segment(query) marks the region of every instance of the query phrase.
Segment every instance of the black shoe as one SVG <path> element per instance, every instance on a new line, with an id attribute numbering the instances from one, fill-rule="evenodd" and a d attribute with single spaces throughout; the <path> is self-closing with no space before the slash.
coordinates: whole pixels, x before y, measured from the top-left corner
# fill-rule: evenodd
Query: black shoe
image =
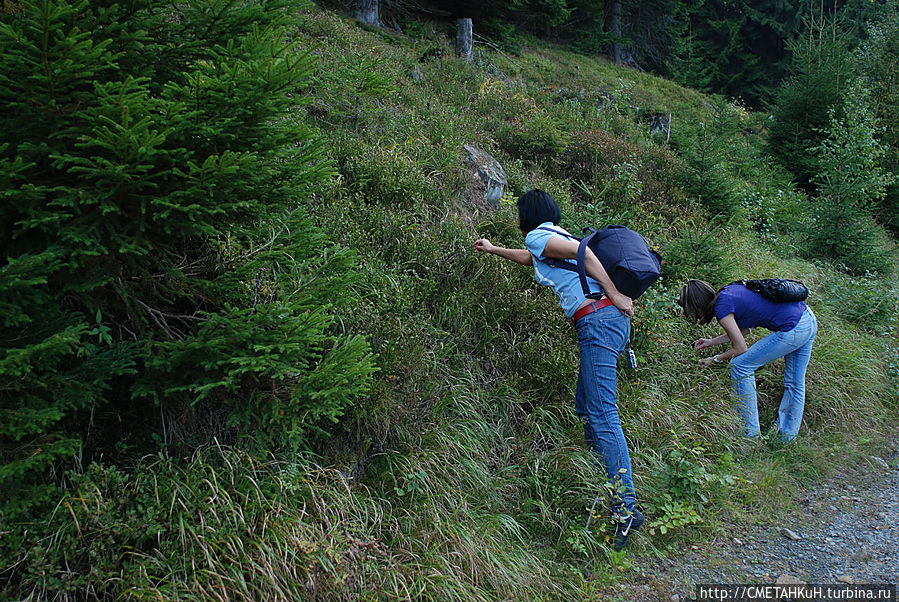
<path id="1" fill-rule="evenodd" d="M 635 508 L 630 515 L 625 518 L 617 520 L 614 548 L 617 551 L 622 550 L 626 545 L 631 534 L 642 526 L 645 519 L 643 514 Z"/>

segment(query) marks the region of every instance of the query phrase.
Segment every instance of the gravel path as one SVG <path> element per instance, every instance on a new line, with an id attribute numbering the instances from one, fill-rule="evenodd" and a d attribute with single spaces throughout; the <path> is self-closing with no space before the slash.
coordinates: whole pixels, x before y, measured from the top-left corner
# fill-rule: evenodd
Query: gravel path
<path id="1" fill-rule="evenodd" d="M 723 531 L 713 540 L 699 546 L 692 546 L 677 558 L 658 558 L 644 552 L 632 557 L 633 572 L 627 581 L 612 587 L 603 598 L 612 600 L 683 601 L 693 598 L 695 583 L 760 584 L 764 583 L 809 584 L 899 584 L 899 441 L 895 441 L 887 459 L 872 457 L 851 477 L 837 477 L 798 498 L 802 516 L 775 525 L 742 527 L 729 534 Z"/>

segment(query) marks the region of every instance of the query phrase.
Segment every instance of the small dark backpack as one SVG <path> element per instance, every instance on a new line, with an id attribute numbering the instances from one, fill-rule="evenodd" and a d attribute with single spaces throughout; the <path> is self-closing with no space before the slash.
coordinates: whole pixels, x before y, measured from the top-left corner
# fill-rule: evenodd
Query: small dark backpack
<path id="1" fill-rule="evenodd" d="M 587 247 L 591 249 L 602 264 L 618 291 L 634 299 L 640 297 L 660 276 L 661 255 L 650 247 L 642 235 L 621 225 L 609 225 L 598 231 L 589 227 L 583 230 L 584 237 L 579 239 L 550 228 L 539 228 L 580 241 L 576 266 L 563 259 L 547 258 L 541 260 L 550 265 L 578 273 L 584 293 L 587 298 L 600 298 L 603 292 L 590 292 L 585 269 L 585 255 Z"/>
<path id="2" fill-rule="evenodd" d="M 774 302 L 797 302 L 806 300 L 809 294 L 809 290 L 806 285 L 799 281 L 786 279 L 766 278 L 767 279 L 743 280 L 730 283 L 745 285 L 748 289 L 761 295 L 767 299 Z"/>

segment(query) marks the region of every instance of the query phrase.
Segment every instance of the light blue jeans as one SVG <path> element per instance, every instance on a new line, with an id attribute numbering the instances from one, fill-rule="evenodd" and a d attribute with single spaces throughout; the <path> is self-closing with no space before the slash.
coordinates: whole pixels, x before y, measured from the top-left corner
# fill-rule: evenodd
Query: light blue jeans
<path id="1" fill-rule="evenodd" d="M 613 514 L 625 515 L 634 509 L 635 495 L 628 448 L 623 433 L 617 406 L 617 359 L 624 349 L 630 336 L 630 319 L 614 306 L 608 306 L 578 319 L 576 326 L 580 350 L 580 365 L 576 391 L 575 410 L 583 424 L 586 443 L 602 460 L 611 486 Z"/>
<path id="2" fill-rule="evenodd" d="M 807 308 L 794 328 L 785 332 L 773 332 L 753 344 L 747 351 L 731 360 L 731 372 L 734 392 L 737 398 L 737 409 L 743 422 L 746 437 L 758 437 L 760 433 L 755 379 L 754 374 L 758 368 L 780 357 L 785 358 L 784 379 L 784 391 L 779 408 L 777 427 L 783 441 L 793 441 L 799 430 L 805 404 L 805 376 L 818 326 L 811 308 Z"/>

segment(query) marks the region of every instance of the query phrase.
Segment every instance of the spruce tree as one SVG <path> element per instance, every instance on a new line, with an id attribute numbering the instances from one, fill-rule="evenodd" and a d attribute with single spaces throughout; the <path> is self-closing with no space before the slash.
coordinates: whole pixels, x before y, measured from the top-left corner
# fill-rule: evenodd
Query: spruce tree
<path id="1" fill-rule="evenodd" d="M 768 141 L 770 151 L 793 176 L 799 185 L 810 191 L 814 189 L 812 179 L 821 171 L 819 156 L 814 150 L 819 147 L 830 122 L 830 111 L 835 110 L 840 115 L 842 111 L 841 101 L 852 71 L 847 37 L 839 31 L 835 22 L 823 22 L 810 23 L 809 31 L 798 40 L 789 45 L 793 54 L 790 76 L 780 86 L 775 95 Z"/>
<path id="2" fill-rule="evenodd" d="M 878 220 L 895 233 L 899 233 L 899 0 L 890 0 L 886 10 L 878 21 L 871 26 L 868 39 L 856 50 L 856 62 L 866 87 L 870 90 L 871 108 L 878 123 L 877 135 L 885 147 L 884 169 L 893 176 L 893 183 L 888 187 L 884 198 L 877 211 Z"/>
<path id="3" fill-rule="evenodd" d="M 320 143 L 296 113 L 312 71 L 312 57 L 289 39 L 298 6 L 289 0 L 206 0 L 168 4 L 149 1 L 29 0 L 0 15 L 0 98 L 5 109 L 0 115 L 0 303 L 4 310 L 0 325 L 0 512 L 21 513 L 47 499 L 66 468 L 76 467 L 101 454 L 111 460 L 122 453 L 143 454 L 160 444 L 225 436 L 251 437 L 280 445 L 299 445 L 366 391 L 374 367 L 367 342 L 336 329 L 336 316 L 352 304 L 353 257 L 333 245 L 306 218 L 306 201 L 313 186 L 333 173 Z M 215 420 L 190 419 L 200 411 Z"/>
<path id="4" fill-rule="evenodd" d="M 884 146 L 875 138 L 875 119 L 870 109 L 869 92 L 858 82 L 854 82 L 846 93 L 846 112 L 842 116 L 835 110 L 830 110 L 830 122 L 825 138 L 817 150 L 821 169 L 815 180 L 818 195 L 814 211 L 814 221 L 810 230 L 811 254 L 815 257 L 828 257 L 855 273 L 876 272 L 890 272 L 891 264 L 880 243 L 880 231 L 872 219 L 873 209 L 883 197 L 891 176 L 883 171 L 881 165 L 885 152 Z"/>

